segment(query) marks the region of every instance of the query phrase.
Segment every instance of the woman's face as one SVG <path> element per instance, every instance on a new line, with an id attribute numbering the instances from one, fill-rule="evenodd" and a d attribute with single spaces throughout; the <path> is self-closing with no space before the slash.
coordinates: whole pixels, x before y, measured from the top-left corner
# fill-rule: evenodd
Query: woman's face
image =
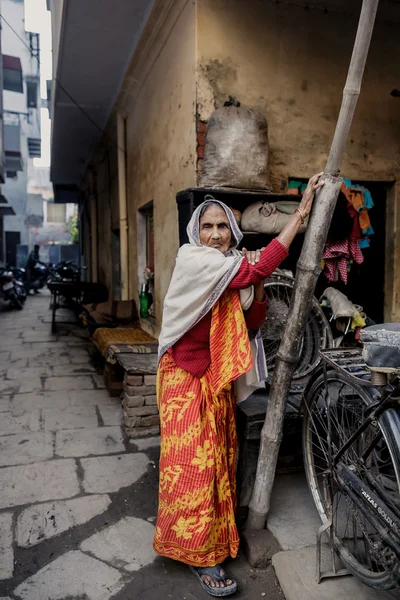
<path id="1" fill-rule="evenodd" d="M 231 240 L 232 236 L 229 222 L 226 214 L 222 207 L 212 205 L 206 209 L 204 213 L 200 218 L 200 241 L 202 245 L 214 248 L 224 253 L 228 252 L 231 245 Z"/>

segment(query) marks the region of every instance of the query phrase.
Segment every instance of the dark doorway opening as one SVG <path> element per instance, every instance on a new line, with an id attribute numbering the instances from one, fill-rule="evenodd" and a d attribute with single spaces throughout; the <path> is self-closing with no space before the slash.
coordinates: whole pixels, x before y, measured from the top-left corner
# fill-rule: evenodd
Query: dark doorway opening
<path id="1" fill-rule="evenodd" d="M 17 251 L 17 247 L 20 243 L 20 232 L 13 232 L 5 232 L 6 254 L 6 263 L 12 266 L 16 266 Z"/>
<path id="2" fill-rule="evenodd" d="M 385 258 L 386 234 L 386 208 L 387 194 L 390 184 L 380 182 L 360 181 L 353 181 L 353 183 L 361 185 L 370 191 L 375 205 L 369 212 L 371 223 L 375 233 L 370 236 L 370 247 L 361 249 L 365 260 L 359 265 L 353 263 L 349 272 L 347 286 L 342 282 L 328 282 L 323 273 L 319 278 L 316 291 L 318 298 L 328 285 L 340 290 L 355 304 L 362 306 L 368 317 L 377 323 L 382 323 L 384 319 Z"/>
<path id="3" fill-rule="evenodd" d="M 112 280 L 113 300 L 120 300 L 120 291 L 121 286 L 120 277 L 120 229 L 112 229 Z"/>

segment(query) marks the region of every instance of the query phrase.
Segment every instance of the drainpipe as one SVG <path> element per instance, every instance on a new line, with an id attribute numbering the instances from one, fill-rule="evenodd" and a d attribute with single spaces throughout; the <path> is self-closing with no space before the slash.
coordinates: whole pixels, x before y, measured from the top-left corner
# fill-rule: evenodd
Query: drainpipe
<path id="1" fill-rule="evenodd" d="M 118 154 L 118 174 L 119 206 L 120 242 L 120 288 L 121 300 L 129 300 L 129 272 L 128 227 L 126 179 L 126 128 L 125 121 L 122 115 L 118 112 L 117 117 L 117 132 Z"/>
<path id="2" fill-rule="evenodd" d="M 90 182 L 90 210 L 91 232 L 91 279 L 93 283 L 98 283 L 98 231 L 97 210 L 96 181 L 95 172 L 91 169 L 89 174 Z"/>

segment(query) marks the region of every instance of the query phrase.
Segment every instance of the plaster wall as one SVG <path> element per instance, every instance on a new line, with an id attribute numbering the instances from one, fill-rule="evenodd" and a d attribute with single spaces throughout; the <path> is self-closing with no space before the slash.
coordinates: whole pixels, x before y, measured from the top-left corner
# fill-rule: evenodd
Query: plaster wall
<path id="1" fill-rule="evenodd" d="M 108 146 L 95 170 L 96 174 L 96 183 L 98 230 L 98 273 L 99 281 L 107 286 L 111 298 L 116 299 L 114 291 L 119 282 L 115 281 L 114 261 L 115 257 L 113 251 L 113 236 L 116 236 L 119 229 L 118 179 L 117 153 L 116 146 L 112 145 Z"/>
<path id="2" fill-rule="evenodd" d="M 154 209 L 155 271 L 155 304 L 156 332 L 161 322 L 162 303 L 169 284 L 178 248 L 178 216 L 176 204 L 176 192 L 196 184 L 195 79 L 195 3 L 190 0 L 165 3 L 159 12 L 152 15 L 146 28 L 136 58 L 128 71 L 118 104 L 119 109 L 126 118 L 127 173 L 129 236 L 130 295 L 137 300 L 139 288 L 143 275 L 139 267 L 143 262 L 140 257 L 145 251 L 143 238 L 138 231 L 138 209 L 152 202 Z"/>
<path id="3" fill-rule="evenodd" d="M 307 177 L 324 169 L 339 110 L 357 25 L 359 4 L 350 13 L 348 7 L 331 5 L 327 11 L 322 6 L 303 6 L 299 3 L 228 0 L 197 0 L 197 103 L 199 119 L 207 121 L 214 109 L 222 106 L 229 95 L 236 96 L 241 103 L 258 109 L 266 115 L 269 125 L 271 181 L 275 192 L 285 192 L 288 177 Z M 390 95 L 391 90 L 399 86 L 400 76 L 400 39 L 396 32 L 396 23 L 379 17 L 375 28 L 361 92 L 343 161 L 342 175 L 351 179 L 392 182 L 399 179 L 400 163 L 400 138 L 399 99 Z M 393 298 L 400 297 L 400 272 L 399 265 L 400 241 L 400 198 L 394 187 L 387 200 L 386 305 L 386 319 L 400 319 L 400 306 Z"/>

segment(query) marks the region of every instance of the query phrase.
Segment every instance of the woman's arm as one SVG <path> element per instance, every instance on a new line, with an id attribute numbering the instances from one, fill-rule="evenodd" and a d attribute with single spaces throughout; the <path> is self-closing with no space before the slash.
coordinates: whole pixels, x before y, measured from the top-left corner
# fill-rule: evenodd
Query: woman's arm
<path id="1" fill-rule="evenodd" d="M 256 285 L 271 275 L 288 254 L 288 250 L 291 244 L 306 216 L 310 213 L 316 190 L 324 185 L 318 182 L 322 174 L 321 172 L 310 179 L 298 208 L 282 231 L 279 236 L 272 241 L 267 247 L 260 250 L 249 252 L 244 247 L 243 252 L 248 261 L 243 261 L 237 274 L 231 282 L 228 288 L 235 289 L 243 289 L 251 285 Z"/>
<path id="2" fill-rule="evenodd" d="M 261 282 L 272 274 L 283 260 L 288 256 L 288 252 L 285 246 L 276 238 L 261 252 L 259 261 L 255 264 L 250 264 L 247 260 L 243 260 L 237 273 L 230 283 L 228 288 L 233 289 L 244 289 Z"/>
<path id="3" fill-rule="evenodd" d="M 319 182 L 322 173 L 315 175 L 310 179 L 304 192 L 298 208 L 288 223 L 281 232 L 278 237 L 282 244 L 289 248 L 299 229 L 301 224 L 303 224 L 305 219 L 310 213 L 316 191 L 325 184 Z"/>
<path id="4" fill-rule="evenodd" d="M 288 250 L 301 225 L 310 212 L 316 191 L 325 184 L 318 182 L 323 172 L 311 177 L 303 194 L 301 202 L 290 220 L 277 238 L 286 248 Z M 253 265 L 260 261 L 261 252 L 266 248 L 254 251 L 247 251 L 244 247 L 242 251 L 251 265 Z"/>
<path id="5" fill-rule="evenodd" d="M 255 296 L 253 302 L 248 310 L 244 311 L 244 315 L 246 323 L 248 329 L 258 330 L 264 322 L 266 318 L 267 310 L 267 298 L 264 289 L 264 285 L 262 281 L 261 283 L 254 287 L 260 287 L 261 292 L 258 296 L 256 289 L 255 292 Z"/>

